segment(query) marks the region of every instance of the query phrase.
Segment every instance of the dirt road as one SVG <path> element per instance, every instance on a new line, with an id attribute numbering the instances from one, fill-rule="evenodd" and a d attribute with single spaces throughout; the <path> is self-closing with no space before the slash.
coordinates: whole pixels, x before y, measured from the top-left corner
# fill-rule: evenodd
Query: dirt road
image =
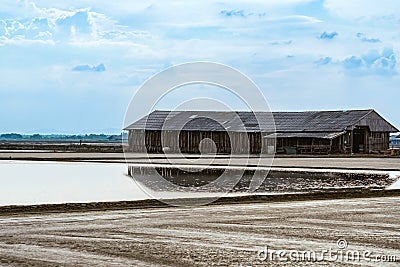
<path id="1" fill-rule="evenodd" d="M 265 259 L 265 251 L 270 255 L 274 250 L 296 251 L 314 251 L 318 254 L 332 247 L 334 253 L 342 251 L 337 247 L 337 239 L 345 239 L 349 245 L 344 251 L 370 252 L 370 258 L 375 261 L 377 256 L 396 256 L 400 261 L 400 197 L 380 197 L 352 199 L 233 204 L 188 208 L 177 207 L 90 212 L 4 216 L 0 217 L 0 265 L 21 266 L 193 266 L 297 266 L 307 264 L 298 262 L 281 262 L 282 258 Z M 326 259 L 322 262 L 309 263 L 315 266 L 349 266 L 360 262 Z M 361 264 L 368 266 L 398 266 L 399 263 L 368 261 L 362 259 Z"/>

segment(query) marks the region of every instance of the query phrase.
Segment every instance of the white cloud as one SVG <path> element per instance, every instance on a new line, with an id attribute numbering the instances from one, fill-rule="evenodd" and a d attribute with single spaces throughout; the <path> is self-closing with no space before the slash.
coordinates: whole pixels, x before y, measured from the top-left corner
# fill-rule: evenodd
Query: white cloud
<path id="1" fill-rule="evenodd" d="M 365 35 L 367 34 L 361 33 L 357 33 L 357 38 L 359 38 L 362 42 L 373 43 L 379 43 L 382 41 L 378 38 L 372 38 Z"/>
<path id="2" fill-rule="evenodd" d="M 398 16 L 399 2 L 394 0 L 379 1 L 375 0 L 325 0 L 324 5 L 330 12 L 337 16 L 342 17 L 353 19 L 362 18 L 370 18 L 383 17 Z"/>
<path id="3" fill-rule="evenodd" d="M 104 64 L 102 63 L 96 66 L 84 65 L 78 65 L 72 68 L 72 71 L 85 72 L 102 72 L 106 71 L 106 68 Z"/>
<path id="4" fill-rule="evenodd" d="M 272 18 L 268 20 L 272 22 L 286 23 L 295 25 L 308 24 L 312 24 L 322 22 L 322 21 L 314 17 L 301 15 L 293 15 L 289 16 L 284 16 L 276 18 Z"/>
<path id="5" fill-rule="evenodd" d="M 347 75 L 354 76 L 369 76 L 373 75 L 386 76 L 392 76 L 397 74 L 397 58 L 392 48 L 385 47 L 380 51 L 373 49 L 361 54 L 352 55 L 341 58 L 323 57 L 315 61 L 314 63 L 319 66 L 330 67 L 342 67 L 342 69 Z"/>
<path id="6" fill-rule="evenodd" d="M 45 43 L 65 42 L 67 43 L 88 42 L 101 42 L 106 40 L 115 42 L 122 41 L 126 42 L 127 40 L 133 42 L 134 39 L 150 38 L 150 34 L 145 31 L 138 31 L 119 25 L 118 22 L 109 18 L 105 15 L 91 11 L 87 8 L 83 9 L 67 10 L 62 10 L 54 8 L 39 8 L 32 2 L 26 2 L 32 12 L 26 13 L 24 18 L 11 18 L 0 20 L 0 45 L 11 44 L 34 43 L 36 42 Z"/>
<path id="7" fill-rule="evenodd" d="M 0 36 L 2 36 L 6 35 L 8 31 L 7 30 L 7 24 L 4 20 L 0 20 Z"/>
<path id="8" fill-rule="evenodd" d="M 354 84 L 374 77 L 384 85 L 385 90 L 394 91 L 400 78 L 397 74 L 398 36 L 394 23 L 385 22 L 381 17 L 392 17 L 395 7 L 385 9 L 370 1 L 348 0 L 327 0 L 324 5 L 332 14 L 327 14 L 320 1 L 306 0 L 242 0 L 225 2 L 173 0 L 169 1 L 119 1 L 78 0 L 64 1 L 42 0 L 11 1 L 5 0 L 0 13 L 0 58 L 0 70 L 5 74 L 0 89 L 0 93 L 11 89 L 16 92 L 45 92 L 50 100 L 53 94 L 62 101 L 61 94 L 70 94 L 68 99 L 77 99 L 76 95 L 88 93 L 104 96 L 104 91 L 112 92 L 112 96 L 121 96 L 119 92 L 124 91 L 124 98 L 128 100 L 133 89 L 151 75 L 171 65 L 189 61 L 204 60 L 221 62 L 239 69 L 253 78 L 274 102 L 274 107 L 285 109 L 304 109 L 304 105 L 314 108 L 337 108 L 342 105 L 352 108 L 352 101 L 362 89 L 354 88 Z M 79 70 L 94 71 L 98 63 L 103 63 L 107 70 L 98 75 L 70 71 L 77 65 Z M 336 37 L 330 41 L 317 39 L 321 37 Z M 100 106 L 107 106 L 110 96 L 106 99 Z M 392 51 L 383 51 L 384 47 L 393 47 Z M 286 101 L 289 93 L 293 101 Z M 374 103 L 363 98 L 363 103 Z M 347 69 L 352 63 L 355 68 Z M 384 79 L 390 73 L 390 78 Z"/>
<path id="9" fill-rule="evenodd" d="M 213 0 L 193 1 L 180 0 L 158 1 L 147 0 L 137 1 L 116 0 L 112 1 L 82 0 L 64 1 L 42 0 L 36 0 L 35 2 L 38 6 L 43 7 L 52 6 L 61 9 L 67 10 L 73 7 L 78 8 L 90 7 L 97 12 L 106 13 L 113 16 L 123 16 L 141 13 L 149 9 L 161 9 L 166 11 L 164 15 L 165 15 L 169 18 L 173 16 L 183 16 L 179 13 L 188 13 L 207 14 L 202 11 L 213 11 L 218 10 L 223 7 L 234 9 L 241 9 L 244 7 L 251 9 L 257 9 L 289 7 L 299 4 L 308 3 L 316 0 L 255 0 L 251 1 L 243 0 L 239 0 L 227 2 L 217 2 Z M 174 12 L 179 10 L 184 11 L 185 12 Z M 168 11 L 172 11 L 172 13 L 166 12 Z"/>

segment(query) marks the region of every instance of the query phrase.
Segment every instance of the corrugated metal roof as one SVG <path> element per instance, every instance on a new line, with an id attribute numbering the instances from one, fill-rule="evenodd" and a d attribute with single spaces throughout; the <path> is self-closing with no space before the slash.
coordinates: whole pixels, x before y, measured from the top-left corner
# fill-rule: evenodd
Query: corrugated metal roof
<path id="1" fill-rule="evenodd" d="M 285 133 L 306 132 L 313 132 L 336 133 L 342 132 L 354 125 L 363 118 L 374 111 L 372 110 L 325 111 L 289 112 L 272 112 L 273 120 L 270 112 L 247 112 L 243 111 L 233 112 L 207 111 L 159 111 L 157 110 L 139 120 L 124 129 L 126 130 L 135 129 L 158 130 L 180 130 L 203 131 L 222 131 L 224 130 L 236 132 L 259 132 L 261 127 L 263 132 L 281 132 Z M 273 126 L 273 121 L 275 122 L 276 131 Z"/>

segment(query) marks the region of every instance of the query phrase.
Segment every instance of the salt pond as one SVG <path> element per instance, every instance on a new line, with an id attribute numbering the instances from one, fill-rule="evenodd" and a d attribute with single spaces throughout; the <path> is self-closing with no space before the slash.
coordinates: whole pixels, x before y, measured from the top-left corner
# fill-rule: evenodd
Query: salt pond
<path id="1" fill-rule="evenodd" d="M 13 205 L 49 204 L 60 203 L 84 203 L 93 202 L 137 200 L 149 199 L 154 198 L 151 190 L 144 190 L 131 178 L 126 175 L 127 171 L 127 165 L 118 163 L 98 163 L 76 162 L 57 162 L 35 161 L 18 161 L 6 160 L 0 162 L 0 206 Z M 209 193 L 158 192 L 156 198 L 165 198 L 210 197 L 218 197 L 223 195 L 219 194 Z M 234 195 L 244 195 L 242 194 L 231 194 Z"/>
<path id="2" fill-rule="evenodd" d="M 152 194 L 150 190 L 144 190 L 127 175 L 127 165 L 119 163 L 99 163 L 77 162 L 57 162 L 35 161 L 19 161 L 5 160 L 0 162 L 0 206 L 11 205 L 24 205 L 39 204 L 62 203 L 76 203 L 110 201 L 139 200 L 153 198 Z M 168 192 L 158 193 L 156 197 L 169 198 L 194 197 L 217 197 L 221 194 L 198 193 Z M 398 181 L 389 187 L 391 189 L 400 188 L 400 181 Z M 246 194 L 242 192 L 228 195 L 241 195 Z M 398 176 L 398 171 L 390 175 Z"/>
<path id="3" fill-rule="evenodd" d="M 52 203 L 109 201 L 130 200 L 135 200 L 149 198 L 130 178 L 125 175 L 126 171 L 126 164 L 111 164 L 87 163 L 17 161 L 0 161 L 0 205 L 18 205 Z"/>

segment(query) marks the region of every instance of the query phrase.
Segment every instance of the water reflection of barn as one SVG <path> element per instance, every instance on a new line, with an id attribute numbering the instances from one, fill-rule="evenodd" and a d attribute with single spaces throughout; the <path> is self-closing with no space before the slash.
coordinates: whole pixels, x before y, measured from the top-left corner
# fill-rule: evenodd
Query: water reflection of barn
<path id="1" fill-rule="evenodd" d="M 346 111 L 318 111 L 296 112 L 275 112 L 271 113 L 265 112 L 254 112 L 184 111 L 155 111 L 125 128 L 129 133 L 129 150 L 133 152 L 161 152 L 167 148 L 170 152 L 199 153 L 199 143 L 204 139 L 212 140 L 216 147 L 218 153 L 243 153 L 247 151 L 245 143 L 249 144 L 250 153 L 260 153 L 263 146 L 265 152 L 271 152 L 271 145 L 276 143 L 276 153 L 298 153 L 302 154 L 327 153 L 369 153 L 375 151 L 383 151 L 389 148 L 390 133 L 399 131 L 374 110 L 350 110 Z"/>

